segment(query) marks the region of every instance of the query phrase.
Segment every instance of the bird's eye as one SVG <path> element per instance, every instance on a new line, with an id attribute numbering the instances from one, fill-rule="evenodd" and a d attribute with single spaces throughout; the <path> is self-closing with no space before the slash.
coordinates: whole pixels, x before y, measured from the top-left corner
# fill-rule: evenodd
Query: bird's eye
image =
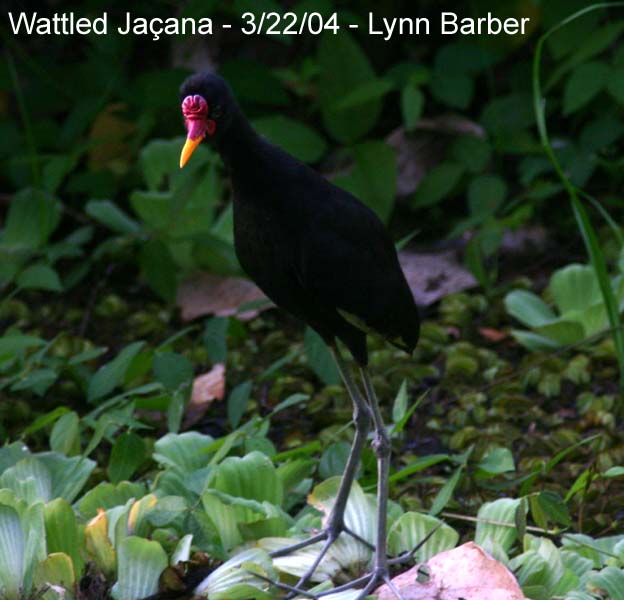
<path id="1" fill-rule="evenodd" d="M 217 119 L 222 116 L 222 108 L 219 104 L 213 108 L 211 112 L 211 116 L 213 119 Z"/>

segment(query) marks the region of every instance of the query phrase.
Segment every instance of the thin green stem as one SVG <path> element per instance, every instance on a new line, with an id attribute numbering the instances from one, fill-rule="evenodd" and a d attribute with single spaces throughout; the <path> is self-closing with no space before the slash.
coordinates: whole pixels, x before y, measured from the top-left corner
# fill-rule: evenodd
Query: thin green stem
<path id="1" fill-rule="evenodd" d="M 545 112 L 545 99 L 542 94 L 540 74 L 541 61 L 544 43 L 551 35 L 569 23 L 590 12 L 604 8 L 624 7 L 624 2 L 594 4 L 571 15 L 543 34 L 538 41 L 533 61 L 533 72 L 532 76 L 534 109 L 541 142 L 545 152 L 569 195 L 574 215 L 583 238 L 592 265 L 596 273 L 604 302 L 613 333 L 620 374 L 620 389 L 624 393 L 624 334 L 622 330 L 618 304 L 613 291 L 607 268 L 606 261 L 595 230 L 592 225 L 586 210 L 575 187 L 567 176 L 552 147 L 547 128 Z"/>

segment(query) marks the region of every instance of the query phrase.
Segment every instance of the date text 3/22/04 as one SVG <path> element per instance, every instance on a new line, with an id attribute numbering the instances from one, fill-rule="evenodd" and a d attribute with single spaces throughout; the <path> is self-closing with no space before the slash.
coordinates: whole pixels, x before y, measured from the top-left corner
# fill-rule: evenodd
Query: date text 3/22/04
<path id="1" fill-rule="evenodd" d="M 318 12 L 294 14 L 290 12 L 281 14 L 276 12 L 256 13 L 247 12 L 242 15 L 243 22 L 242 33 L 249 35 L 259 34 L 272 35 L 295 35 L 305 33 L 317 34 L 328 30 L 336 33 L 341 29 L 336 12 L 325 18 Z M 461 17 L 452 12 L 441 12 L 439 32 L 443 35 L 500 35 L 524 35 L 530 18 L 499 18 L 488 12 L 486 17 Z M 395 36 L 410 35 L 428 35 L 432 33 L 431 19 L 423 17 L 377 17 L 369 11 L 367 33 L 371 35 L 381 35 L 386 42 Z M 360 25 L 355 23 L 341 26 L 352 29 L 360 29 Z"/>

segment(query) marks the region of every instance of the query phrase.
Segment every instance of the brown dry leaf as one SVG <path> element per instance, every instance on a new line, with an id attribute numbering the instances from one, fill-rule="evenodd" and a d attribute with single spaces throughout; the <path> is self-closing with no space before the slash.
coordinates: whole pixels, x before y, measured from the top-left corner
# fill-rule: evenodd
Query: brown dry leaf
<path id="1" fill-rule="evenodd" d="M 458 262 L 453 251 L 448 251 L 440 253 L 420 254 L 409 252 L 399 252 L 399 260 L 415 300 L 419 305 L 426 306 L 430 305 L 450 294 L 465 290 L 478 285 L 474 276 Z"/>
<path id="2" fill-rule="evenodd" d="M 254 283 L 242 277 L 229 277 L 216 275 L 208 273 L 196 273 L 189 278 L 179 286 L 177 297 L 177 305 L 181 310 L 181 316 L 184 321 L 189 321 L 201 316 L 212 314 L 219 316 L 230 316 L 236 314 L 241 320 L 248 320 L 253 318 L 260 312 L 270 307 L 270 304 L 238 313 L 239 307 L 248 303 L 265 299 L 266 297 Z"/>
<path id="3" fill-rule="evenodd" d="M 483 327 L 478 329 L 479 333 L 483 337 L 487 340 L 495 343 L 499 342 L 509 337 L 508 333 L 503 331 L 498 330 L 491 328 Z"/>
<path id="4" fill-rule="evenodd" d="M 418 572 L 422 565 L 417 565 L 408 571 L 394 578 L 393 582 L 406 600 L 502 600 L 526 600 L 512 572 L 473 542 L 468 542 L 460 547 L 438 554 L 425 563 L 429 570 L 430 577 L 428 583 L 417 583 Z M 396 600 L 396 597 L 385 584 L 376 591 L 378 600 Z"/>
<path id="5" fill-rule="evenodd" d="M 201 419 L 215 400 L 223 400 L 225 393 L 225 365 L 221 363 L 216 363 L 210 371 L 195 378 L 193 385 L 191 398 L 186 408 L 182 425 L 183 429 L 188 429 Z"/>

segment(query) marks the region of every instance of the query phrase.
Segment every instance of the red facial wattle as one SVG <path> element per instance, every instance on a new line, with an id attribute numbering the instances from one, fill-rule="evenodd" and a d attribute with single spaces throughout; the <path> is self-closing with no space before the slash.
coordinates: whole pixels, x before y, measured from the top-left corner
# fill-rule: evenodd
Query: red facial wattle
<path id="1" fill-rule="evenodd" d="M 207 101 L 200 94 L 186 96 L 182 103 L 182 112 L 184 117 L 187 130 L 187 139 L 182 151 L 180 159 L 180 168 L 184 166 L 196 148 L 206 135 L 212 136 L 216 130 L 216 124 L 214 120 L 208 118 L 209 108 Z"/>

